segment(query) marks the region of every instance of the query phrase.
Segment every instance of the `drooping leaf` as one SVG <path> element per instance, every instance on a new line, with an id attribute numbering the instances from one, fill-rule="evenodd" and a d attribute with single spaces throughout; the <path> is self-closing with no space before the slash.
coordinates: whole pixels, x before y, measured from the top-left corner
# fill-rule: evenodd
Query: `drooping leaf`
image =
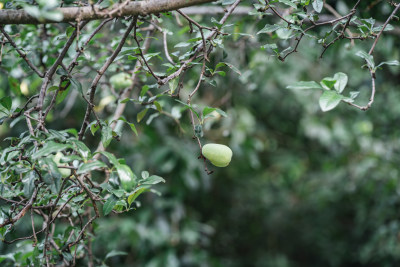
<path id="1" fill-rule="evenodd" d="M 365 59 L 367 63 L 368 66 L 372 69 L 376 68 L 375 67 L 375 65 L 374 60 L 372 55 L 370 55 L 364 51 L 359 51 L 355 54 L 358 56 Z"/>
<path id="2" fill-rule="evenodd" d="M 286 88 L 289 89 L 301 90 L 310 89 L 324 89 L 319 84 L 314 81 L 299 81 L 292 85 L 287 86 Z"/>

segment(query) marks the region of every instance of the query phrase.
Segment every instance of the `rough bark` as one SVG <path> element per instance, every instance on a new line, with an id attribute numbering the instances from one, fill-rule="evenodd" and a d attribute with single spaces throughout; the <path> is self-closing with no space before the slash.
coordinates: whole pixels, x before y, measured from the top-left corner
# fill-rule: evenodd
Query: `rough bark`
<path id="1" fill-rule="evenodd" d="M 162 12 L 170 11 L 182 8 L 215 1 L 216 0 L 152 0 L 150 1 L 138 1 L 127 3 L 129 4 L 124 3 L 116 4 L 109 8 L 101 10 L 99 6 L 97 5 L 81 7 L 70 7 L 58 8 L 57 10 L 61 11 L 63 15 L 63 20 L 58 22 L 68 22 L 80 20 L 90 20 L 136 15 L 143 15 L 156 14 Z M 0 25 L 13 24 L 43 24 L 56 22 L 47 19 L 39 20 L 21 9 L 22 10 L 0 10 Z"/>

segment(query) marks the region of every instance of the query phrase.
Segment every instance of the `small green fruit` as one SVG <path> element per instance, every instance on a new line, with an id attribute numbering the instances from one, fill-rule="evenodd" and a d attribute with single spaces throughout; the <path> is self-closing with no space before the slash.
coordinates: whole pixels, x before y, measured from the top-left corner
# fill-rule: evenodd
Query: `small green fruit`
<path id="1" fill-rule="evenodd" d="M 112 76 L 111 75 L 110 81 L 111 85 L 117 90 L 123 89 L 128 87 L 132 85 L 132 81 L 130 75 L 127 73 L 119 73 Z"/>
<path id="2" fill-rule="evenodd" d="M 60 152 L 57 152 L 53 159 L 54 162 L 59 166 L 67 166 L 69 165 L 65 163 L 61 163 L 61 159 L 63 156 L 64 155 Z M 71 174 L 71 169 L 61 168 L 59 168 L 60 173 L 61 173 L 64 178 L 69 177 Z"/>
<path id="3" fill-rule="evenodd" d="M 211 163 L 217 167 L 224 167 L 228 166 L 231 160 L 232 156 L 232 150 L 227 146 L 219 144 L 207 144 L 203 146 L 202 151 L 203 156 L 207 158 Z"/>

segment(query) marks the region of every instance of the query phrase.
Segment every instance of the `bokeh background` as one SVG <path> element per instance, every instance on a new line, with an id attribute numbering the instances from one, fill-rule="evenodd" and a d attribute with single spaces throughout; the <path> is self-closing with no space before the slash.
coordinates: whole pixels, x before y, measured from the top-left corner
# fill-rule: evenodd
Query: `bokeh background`
<path id="1" fill-rule="evenodd" d="M 348 41 L 343 41 L 329 48 L 321 60 L 322 47 L 312 38 L 303 40 L 298 52 L 281 62 L 268 51 L 259 48 L 267 43 L 276 41 L 281 47 L 293 45 L 290 41 L 271 36 L 255 34 L 267 23 L 273 22 L 273 17 L 258 18 L 247 16 L 235 16 L 232 20 L 234 31 L 248 33 L 249 36 L 233 35 L 225 39 L 223 49 L 218 49 L 212 54 L 210 63 L 224 61 L 232 64 L 240 70 L 241 76 L 227 68 L 223 69 L 225 75 L 211 78 L 216 86 L 205 83 L 193 101 L 200 108 L 205 106 L 220 107 L 229 117 L 210 118 L 204 125 L 203 143 L 221 143 L 231 146 L 234 155 L 231 164 L 225 168 L 210 167 L 215 173 L 207 175 L 191 130 L 188 113 L 173 99 L 167 97 L 160 99 L 164 109 L 171 116 L 146 116 L 138 126 L 138 138 L 128 128 L 124 128 L 121 140 L 112 142 L 108 150 L 124 158 L 138 175 L 143 169 L 165 178 L 166 183 L 155 187 L 162 195 L 148 193 L 139 197 L 140 208 L 126 214 L 103 217 L 97 221 L 93 244 L 96 258 L 103 259 L 104 266 L 261 266 L 281 267 L 298 266 L 400 266 L 400 104 L 400 67 L 385 67 L 377 72 L 377 94 L 372 108 L 364 112 L 342 103 L 332 111 L 323 113 L 318 106 L 319 91 L 291 91 L 285 87 L 299 80 L 320 80 L 340 71 L 349 75 L 349 83 L 344 92 L 359 91 L 358 103 L 368 103 L 370 92 L 370 79 L 368 71 L 362 68 L 363 60 L 354 54 L 360 50 L 368 51 L 372 41 L 358 42 L 352 47 Z M 86 104 L 71 92 L 51 115 L 48 125 L 55 129 L 78 128 Z M 400 58 L 400 39 L 398 35 L 389 33 L 384 35 L 375 51 L 375 63 Z M 391 11 L 388 4 L 382 3 L 371 7 L 362 2 L 363 17 L 373 16 L 383 22 Z M 11 126 L 7 123 L 0 127 L 1 140 L 24 130 L 22 122 Z M 199 69 L 195 67 L 186 77 L 181 99 L 191 90 L 197 81 Z M 1 96 L 9 94 L 13 86 L 4 72 L 0 72 Z M 331 1 L 333 6 L 344 14 L 353 1 Z M 125 114 L 133 122 L 141 107 L 130 103 Z M 168 40 L 171 47 L 188 38 L 188 33 L 183 31 Z M 98 109 L 103 118 L 111 115 L 116 103 L 111 102 Z M 23 248 L 23 244 L 7 247 L 0 243 L 0 255 Z M 87 138 L 94 150 L 101 137 L 88 134 Z M 20 236 L 31 231 L 28 224 L 10 235 Z M 98 103 L 112 93 L 104 88 L 97 96 Z M 165 20 L 164 28 L 181 29 L 171 20 Z M 192 16 L 207 24 L 212 16 Z M 162 50 L 161 42 L 153 42 L 152 51 Z M 36 91 L 34 81 L 30 81 L 30 92 Z M 107 28 L 100 40 L 107 43 Z M 148 77 L 141 80 L 143 84 L 154 82 Z M 17 69 L 12 73 L 19 84 Z M 394 21 L 393 25 L 399 27 L 399 21 Z M 122 26 L 117 24 L 110 32 Z M 153 64 L 157 65 L 159 59 L 155 58 Z"/>

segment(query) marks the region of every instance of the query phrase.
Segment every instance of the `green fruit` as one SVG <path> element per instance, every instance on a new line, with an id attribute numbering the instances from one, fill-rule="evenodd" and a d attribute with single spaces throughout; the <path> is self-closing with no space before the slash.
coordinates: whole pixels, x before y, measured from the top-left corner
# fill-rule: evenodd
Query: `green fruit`
<path id="1" fill-rule="evenodd" d="M 203 146 L 202 151 L 203 156 L 207 158 L 211 163 L 217 167 L 224 167 L 228 166 L 231 160 L 232 156 L 232 150 L 227 146 L 219 144 L 207 144 Z"/>
<path id="2" fill-rule="evenodd" d="M 130 75 L 127 73 L 119 73 L 112 76 L 111 75 L 110 81 L 111 85 L 117 90 L 126 88 L 132 85 L 132 81 Z"/>
<path id="3" fill-rule="evenodd" d="M 60 152 L 57 152 L 53 159 L 53 160 L 57 165 L 58 166 L 67 166 L 69 165 L 65 163 L 61 163 L 61 159 L 63 156 L 64 155 Z M 69 177 L 71 174 L 71 169 L 63 168 L 59 168 L 59 172 L 61 173 L 63 177 Z"/>

